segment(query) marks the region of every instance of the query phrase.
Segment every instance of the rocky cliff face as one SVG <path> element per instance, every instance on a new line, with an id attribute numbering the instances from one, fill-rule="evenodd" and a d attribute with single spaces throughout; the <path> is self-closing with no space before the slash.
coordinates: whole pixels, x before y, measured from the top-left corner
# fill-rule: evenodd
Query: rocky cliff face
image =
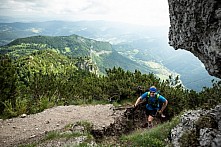
<path id="1" fill-rule="evenodd" d="M 221 78 L 221 0 L 168 0 L 170 17 L 170 23 L 169 40 L 169 44 L 176 49 L 183 49 L 187 50 L 191 52 L 202 61 L 210 75 L 217 76 L 215 77 Z"/>

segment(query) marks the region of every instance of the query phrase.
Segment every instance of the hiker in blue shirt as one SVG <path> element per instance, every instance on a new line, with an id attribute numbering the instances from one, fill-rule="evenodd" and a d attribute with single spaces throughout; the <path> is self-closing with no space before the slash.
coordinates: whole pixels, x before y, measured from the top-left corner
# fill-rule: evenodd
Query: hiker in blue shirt
<path id="1" fill-rule="evenodd" d="M 159 113 L 161 117 L 166 117 L 163 114 L 163 112 L 166 107 L 168 103 L 167 99 L 165 98 L 161 95 L 157 93 L 157 90 L 155 86 L 151 86 L 149 89 L 149 92 L 146 92 L 139 97 L 136 101 L 135 105 L 133 106 L 135 107 L 141 102 L 146 99 L 147 104 L 146 105 L 146 109 L 147 123 L 144 124 L 143 127 L 152 127 L 152 123 L 153 119 L 156 115 L 158 113 Z M 162 106 L 160 105 L 161 103 L 162 105 Z"/>

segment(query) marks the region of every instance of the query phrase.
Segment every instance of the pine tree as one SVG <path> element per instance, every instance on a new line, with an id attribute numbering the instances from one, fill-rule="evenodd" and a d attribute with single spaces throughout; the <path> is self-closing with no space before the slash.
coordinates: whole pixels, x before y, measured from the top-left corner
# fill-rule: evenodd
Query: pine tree
<path id="1" fill-rule="evenodd" d="M 1 94 L 0 101 L 0 112 L 1 114 L 4 110 L 5 106 L 4 107 L 4 102 L 7 100 L 11 100 L 12 106 L 15 107 L 15 104 L 17 92 L 16 83 L 17 85 L 17 79 L 16 68 L 13 64 L 11 60 L 10 60 L 8 56 L 0 56 L 0 90 L 0 96 Z"/>

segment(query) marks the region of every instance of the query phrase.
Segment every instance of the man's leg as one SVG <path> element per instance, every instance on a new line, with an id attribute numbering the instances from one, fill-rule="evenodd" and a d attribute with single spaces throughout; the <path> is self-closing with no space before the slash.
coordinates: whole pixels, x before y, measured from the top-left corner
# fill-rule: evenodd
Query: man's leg
<path id="1" fill-rule="evenodd" d="M 149 121 L 148 120 L 150 119 L 148 119 L 151 113 L 151 111 L 146 109 L 146 113 L 145 116 L 146 120 L 144 124 L 143 123 L 142 127 L 145 128 L 149 126 Z"/>
<path id="2" fill-rule="evenodd" d="M 148 123 L 148 127 L 151 128 L 153 127 L 153 123 L 152 123 L 155 116 L 156 116 L 157 110 L 151 110 L 150 109 L 149 114 L 147 118 Z"/>
<path id="3" fill-rule="evenodd" d="M 153 127 L 152 122 L 154 117 L 150 115 L 147 117 L 148 127 L 151 128 Z"/>

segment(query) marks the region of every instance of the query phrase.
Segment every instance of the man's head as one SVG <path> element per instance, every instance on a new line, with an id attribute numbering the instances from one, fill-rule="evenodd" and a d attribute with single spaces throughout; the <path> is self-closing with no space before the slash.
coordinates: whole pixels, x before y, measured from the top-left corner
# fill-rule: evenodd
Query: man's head
<path id="1" fill-rule="evenodd" d="M 155 86 L 151 86 L 149 89 L 150 92 L 154 92 L 154 94 L 157 90 Z"/>
<path id="2" fill-rule="evenodd" d="M 151 86 L 149 89 L 150 93 L 150 96 L 153 97 L 157 91 L 156 87 L 155 86 Z"/>

